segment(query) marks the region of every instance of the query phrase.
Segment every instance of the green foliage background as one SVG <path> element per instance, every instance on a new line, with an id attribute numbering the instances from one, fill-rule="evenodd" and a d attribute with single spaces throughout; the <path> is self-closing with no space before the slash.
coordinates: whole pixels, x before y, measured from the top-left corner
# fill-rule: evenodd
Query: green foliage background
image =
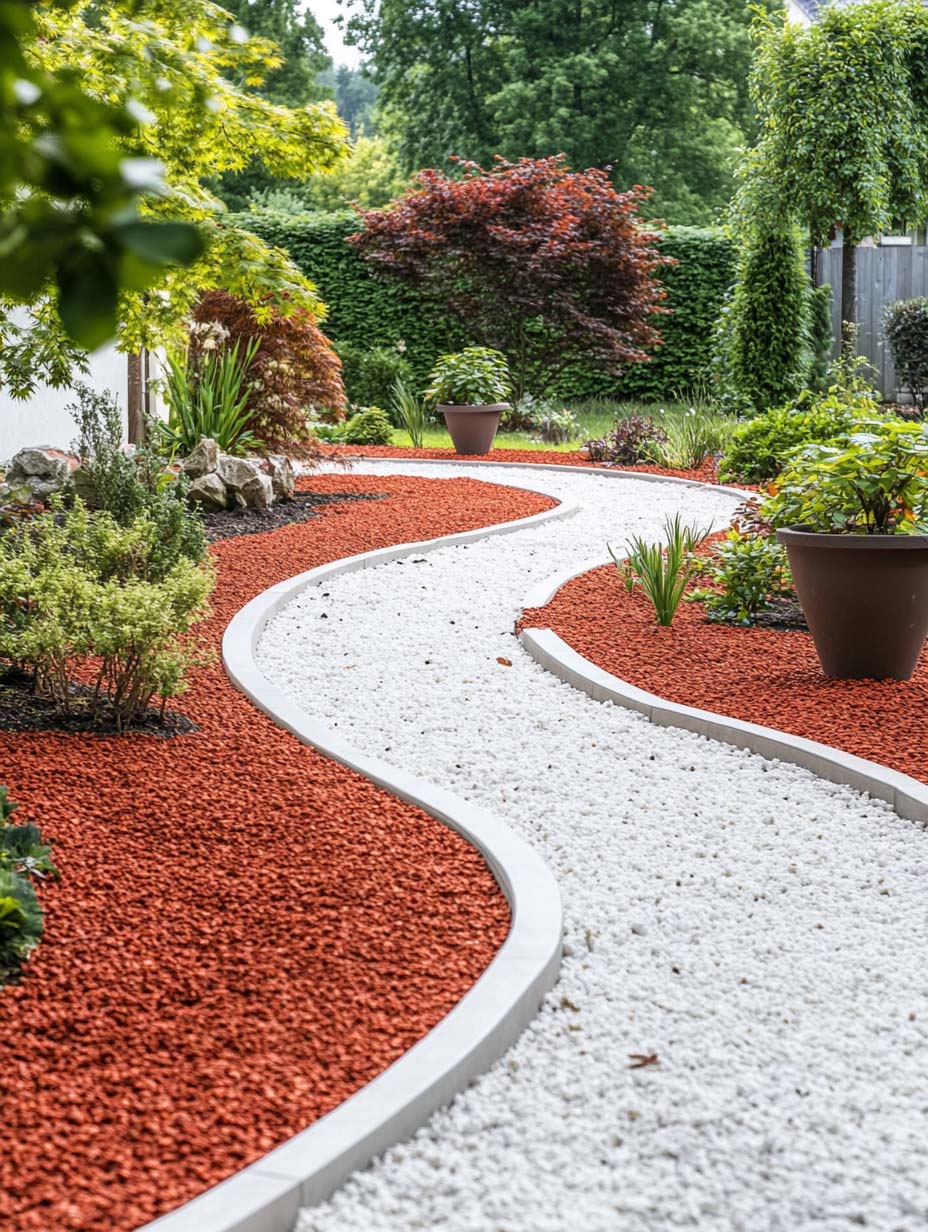
<path id="1" fill-rule="evenodd" d="M 461 323 L 441 315 L 411 289 L 378 279 L 345 241 L 360 225 L 354 213 L 346 212 L 297 216 L 262 214 L 237 215 L 234 221 L 269 243 L 287 250 L 294 263 L 312 280 L 328 310 L 325 331 L 336 342 L 367 348 L 405 346 L 404 356 L 421 388 L 437 356 L 472 343 Z M 661 242 L 662 250 L 677 263 L 666 267 L 662 277 L 668 296 L 666 304 L 672 311 L 658 322 L 665 341 L 650 362 L 632 365 L 620 376 L 587 365 L 562 373 L 552 394 L 572 398 L 603 396 L 660 399 L 688 389 L 708 375 L 711 363 L 713 328 L 735 274 L 735 244 L 720 230 L 670 227 Z"/>

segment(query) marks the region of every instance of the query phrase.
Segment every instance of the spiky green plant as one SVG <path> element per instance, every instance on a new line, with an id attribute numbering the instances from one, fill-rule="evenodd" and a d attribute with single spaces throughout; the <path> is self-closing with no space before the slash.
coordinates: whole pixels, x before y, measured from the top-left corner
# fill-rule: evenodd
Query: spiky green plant
<path id="1" fill-rule="evenodd" d="M 611 544 L 607 545 L 628 593 L 640 588 L 653 605 L 657 624 L 667 627 L 671 625 L 688 584 L 702 570 L 701 562 L 694 556 L 695 548 L 710 532 L 711 528 L 699 529 L 695 524 L 683 525 L 678 512 L 673 519 L 666 518 L 663 525 L 664 542 L 649 542 L 638 536 L 632 536 L 621 553 L 617 553 Z"/>

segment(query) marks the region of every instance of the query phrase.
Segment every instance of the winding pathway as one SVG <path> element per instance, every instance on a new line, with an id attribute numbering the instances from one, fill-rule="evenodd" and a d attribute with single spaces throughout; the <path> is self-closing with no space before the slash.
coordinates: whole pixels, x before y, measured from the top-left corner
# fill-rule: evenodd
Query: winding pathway
<path id="1" fill-rule="evenodd" d="M 511 628 L 531 584 L 636 533 L 656 534 L 667 511 L 697 522 L 723 521 L 735 502 L 723 492 L 588 475 L 457 469 L 453 473 L 539 489 L 583 506 L 574 518 L 341 576 L 291 602 L 268 628 L 257 650 L 262 671 L 310 712 L 383 759 L 443 786 L 493 812 L 534 844 L 556 874 L 564 900 L 566 930 L 562 974 L 538 1017 L 504 1058 L 416 1134 L 299 1219 L 299 1232 L 665 1232 L 683 1228 L 711 1232 L 914 1232 L 928 1225 L 928 895 L 928 835 L 878 802 L 800 770 L 677 730 L 656 728 L 629 711 L 595 703 L 543 671 L 521 650 Z M 362 463 L 363 472 L 448 476 L 449 467 Z"/>

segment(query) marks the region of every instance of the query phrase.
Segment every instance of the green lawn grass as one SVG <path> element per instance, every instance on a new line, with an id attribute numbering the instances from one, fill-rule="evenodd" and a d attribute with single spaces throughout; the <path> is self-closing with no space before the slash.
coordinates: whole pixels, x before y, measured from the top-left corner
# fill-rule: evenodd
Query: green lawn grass
<path id="1" fill-rule="evenodd" d="M 685 409 L 684 403 L 664 403 L 618 402 L 596 399 L 567 405 L 575 413 L 578 423 L 578 434 L 570 441 L 563 444 L 551 444 L 537 440 L 528 432 L 502 432 L 497 436 L 496 445 L 501 448 L 574 452 L 587 440 L 604 436 L 611 428 L 617 419 L 631 416 L 652 417 L 661 410 Z M 452 448 L 451 438 L 441 421 L 427 425 L 422 446 L 428 448 Z M 409 436 L 403 429 L 395 428 L 392 443 L 397 446 L 412 446 Z"/>

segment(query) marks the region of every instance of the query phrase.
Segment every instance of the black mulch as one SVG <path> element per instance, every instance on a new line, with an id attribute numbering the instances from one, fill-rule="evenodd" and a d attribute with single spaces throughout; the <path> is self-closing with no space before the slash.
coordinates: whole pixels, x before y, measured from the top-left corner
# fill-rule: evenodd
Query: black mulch
<path id="1" fill-rule="evenodd" d="M 383 495 L 362 493 L 341 493 L 297 492 L 291 500 L 278 503 L 268 510 L 243 509 L 239 508 L 226 511 L 206 512 L 202 514 L 208 540 L 212 542 L 237 536 L 269 532 L 289 524 L 305 522 L 316 516 L 319 507 L 343 502 L 385 499 Z"/>

